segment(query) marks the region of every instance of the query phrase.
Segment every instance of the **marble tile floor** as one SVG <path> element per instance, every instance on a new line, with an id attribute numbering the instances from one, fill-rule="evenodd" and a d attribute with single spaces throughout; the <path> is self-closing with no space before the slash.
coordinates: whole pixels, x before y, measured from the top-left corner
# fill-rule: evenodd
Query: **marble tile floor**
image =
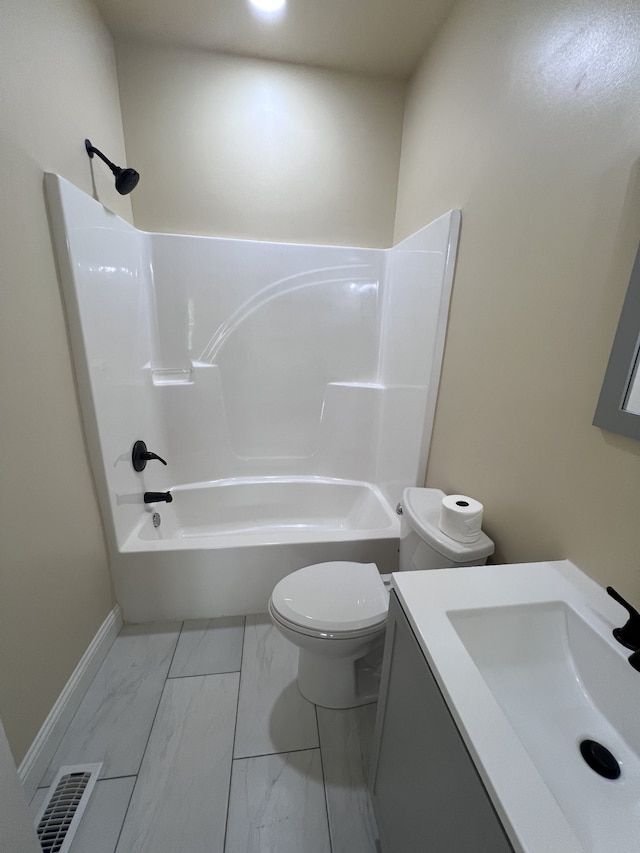
<path id="1" fill-rule="evenodd" d="M 58 766 L 102 761 L 104 767 L 72 845 L 70 853 L 375 853 L 380 849 L 365 783 L 375 715 L 375 705 L 342 711 L 316 707 L 300 696 L 295 683 L 297 651 L 274 629 L 267 616 L 125 626 L 114 643 L 70 725 L 32 801 L 31 810 L 35 818 Z"/>

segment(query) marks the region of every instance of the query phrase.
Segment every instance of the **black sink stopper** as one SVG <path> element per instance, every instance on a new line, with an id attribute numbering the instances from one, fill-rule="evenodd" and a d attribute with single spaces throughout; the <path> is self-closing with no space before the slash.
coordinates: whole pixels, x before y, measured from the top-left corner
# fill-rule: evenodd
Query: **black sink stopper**
<path id="1" fill-rule="evenodd" d="M 580 744 L 580 751 L 584 759 L 591 769 L 605 778 L 612 780 L 619 778 L 621 771 L 619 764 L 615 757 L 608 749 L 598 742 L 590 739 L 585 739 Z"/>

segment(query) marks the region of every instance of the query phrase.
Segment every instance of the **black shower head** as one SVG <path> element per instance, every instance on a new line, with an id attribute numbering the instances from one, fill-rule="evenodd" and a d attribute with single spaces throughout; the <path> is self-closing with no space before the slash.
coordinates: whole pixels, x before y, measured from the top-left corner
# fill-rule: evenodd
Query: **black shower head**
<path id="1" fill-rule="evenodd" d="M 124 169 L 118 169 L 118 173 L 114 172 L 116 176 L 115 185 L 118 192 L 123 195 L 130 193 L 138 184 L 140 176 L 138 172 L 131 168 L 126 168 Z"/>
<path id="2" fill-rule="evenodd" d="M 108 165 L 115 177 L 115 186 L 117 191 L 123 195 L 130 193 L 135 188 L 138 183 L 140 176 L 138 172 L 131 168 L 122 168 L 117 166 L 113 163 L 99 150 L 91 145 L 91 141 L 85 138 L 85 147 L 88 155 L 91 159 L 96 154 Z"/>

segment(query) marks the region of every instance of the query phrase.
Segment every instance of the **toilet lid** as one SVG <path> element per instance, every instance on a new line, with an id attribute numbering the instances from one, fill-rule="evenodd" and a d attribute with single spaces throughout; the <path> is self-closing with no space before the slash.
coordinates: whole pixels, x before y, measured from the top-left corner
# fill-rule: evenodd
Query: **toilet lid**
<path id="1" fill-rule="evenodd" d="M 319 631 L 354 631 L 374 626 L 385 622 L 387 616 L 389 599 L 376 565 L 339 561 L 335 561 L 308 566 L 296 571 L 282 579 L 274 588 L 271 598 L 272 605 L 280 615 L 293 624 Z"/>

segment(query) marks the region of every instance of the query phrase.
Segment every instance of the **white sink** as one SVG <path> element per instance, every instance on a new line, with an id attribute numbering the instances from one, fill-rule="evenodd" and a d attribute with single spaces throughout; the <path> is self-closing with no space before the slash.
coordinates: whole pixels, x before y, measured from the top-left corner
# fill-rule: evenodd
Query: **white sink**
<path id="1" fill-rule="evenodd" d="M 638 848 L 640 836 L 640 674 L 627 663 L 630 652 L 615 641 L 610 631 L 625 622 L 629 615 L 594 582 L 568 561 L 395 573 L 393 585 L 514 849 L 518 853 L 610 853 Z M 583 759 L 579 745 L 585 740 L 597 741 L 613 754 L 621 772 L 617 779 L 603 778 Z"/>
<path id="2" fill-rule="evenodd" d="M 630 850 L 637 846 L 640 810 L 640 676 L 602 636 L 562 600 L 535 604 L 452 611 L 446 614 L 482 676 L 580 840 L 589 851 Z M 579 749 L 583 740 L 592 740 L 606 747 L 619 763 L 620 775 L 616 780 L 601 776 L 587 764 Z"/>

